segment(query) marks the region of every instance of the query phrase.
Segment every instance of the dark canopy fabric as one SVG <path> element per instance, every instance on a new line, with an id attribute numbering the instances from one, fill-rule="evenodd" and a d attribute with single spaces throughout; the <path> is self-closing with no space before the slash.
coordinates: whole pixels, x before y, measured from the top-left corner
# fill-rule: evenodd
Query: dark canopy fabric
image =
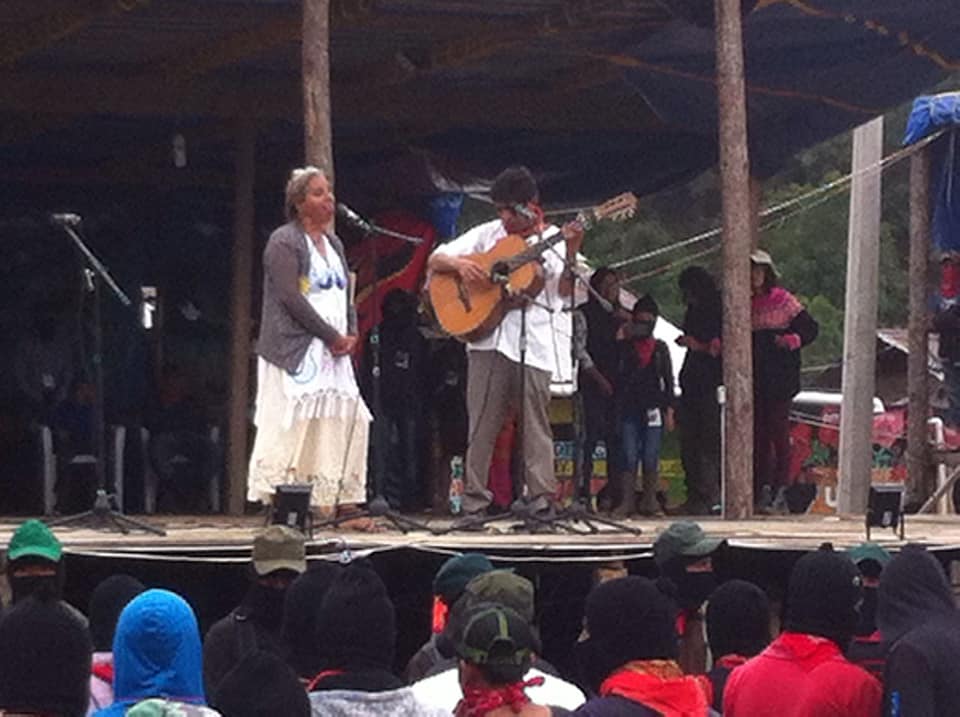
<path id="1" fill-rule="evenodd" d="M 795 152 L 865 122 L 960 70 L 960 11 L 955 0 L 784 0 L 759 2 L 744 24 L 750 141 L 753 171 L 761 177 L 773 173 Z M 714 29 L 678 18 L 639 40 L 627 33 L 609 32 L 594 36 L 570 50 L 585 59 L 601 60 L 619 69 L 619 78 L 591 93 L 597 101 L 609 102 L 615 97 L 642 99 L 660 122 L 660 127 L 638 132 L 597 131 L 589 127 L 559 135 L 532 127 L 525 131 L 494 131 L 463 127 L 424 139 L 416 147 L 448 168 L 457 166 L 463 175 L 488 178 L 508 163 L 526 162 L 540 174 L 545 195 L 554 201 L 597 199 L 627 188 L 642 194 L 690 176 L 714 164 L 717 156 L 717 118 Z M 355 158 L 343 157 L 349 167 Z"/>

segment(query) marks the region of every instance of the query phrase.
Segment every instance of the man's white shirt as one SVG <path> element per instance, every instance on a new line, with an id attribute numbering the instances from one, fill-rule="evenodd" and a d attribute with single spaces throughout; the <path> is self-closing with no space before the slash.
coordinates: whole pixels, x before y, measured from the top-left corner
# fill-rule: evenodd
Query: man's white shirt
<path id="1" fill-rule="evenodd" d="M 577 686 L 531 667 L 524 677 L 525 681 L 537 677 L 544 677 L 544 685 L 526 688 L 525 692 L 534 704 L 558 707 L 571 711 L 575 710 L 585 702 L 585 695 Z M 411 688 L 420 703 L 452 713 L 454 709 L 463 696 L 457 668 L 452 668 L 414 683 Z"/>
<path id="2" fill-rule="evenodd" d="M 567 357 L 558 355 L 559 349 L 554 340 L 554 322 L 565 304 L 559 292 L 559 280 L 564 268 L 563 256 L 566 250 L 563 244 L 563 239 L 555 226 L 548 226 L 543 234 L 556 243 L 555 250 L 548 249 L 541 254 L 545 280 L 545 287 L 526 308 L 527 348 L 525 359 L 527 365 L 556 374 L 560 371 L 559 363 Z M 473 228 L 457 238 L 438 247 L 433 253 L 457 257 L 489 251 L 501 239 L 508 235 L 501 220 L 496 219 Z M 497 351 L 512 361 L 520 363 L 521 310 L 515 309 L 507 312 L 499 326 L 489 335 L 477 341 L 468 343 L 468 349 L 478 351 Z M 536 234 L 526 240 L 531 245 L 539 241 Z"/>

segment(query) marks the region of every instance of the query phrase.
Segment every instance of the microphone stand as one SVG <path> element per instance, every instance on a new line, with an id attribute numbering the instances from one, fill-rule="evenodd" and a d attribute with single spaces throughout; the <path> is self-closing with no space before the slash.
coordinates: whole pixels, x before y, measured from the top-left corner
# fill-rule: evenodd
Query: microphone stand
<path id="1" fill-rule="evenodd" d="M 88 290 L 93 295 L 94 373 L 96 392 L 94 407 L 94 446 L 97 487 L 93 506 L 90 510 L 51 521 L 50 526 L 76 525 L 91 522 L 93 527 L 118 530 L 125 534 L 132 528 L 162 536 L 166 535 L 164 530 L 126 516 L 111 508 L 111 500 L 114 496 L 106 491 L 106 470 L 103 352 L 103 340 L 100 285 L 105 283 L 123 306 L 128 308 L 133 304 L 113 279 L 106 268 L 67 221 L 56 220 L 56 224 L 69 236 L 84 260 L 83 276 Z"/>
<path id="2" fill-rule="evenodd" d="M 373 275 L 371 293 L 375 321 L 370 330 L 370 336 L 373 416 L 372 437 L 373 497 L 368 501 L 366 509 L 349 515 L 337 516 L 319 523 L 317 527 L 335 527 L 345 522 L 364 517 L 382 517 L 388 519 L 394 527 L 404 533 L 411 529 L 434 533 L 434 529 L 426 524 L 404 515 L 392 508 L 383 493 L 385 453 L 383 443 L 383 411 L 381 393 L 381 373 L 380 328 L 381 311 L 379 292 L 378 252 L 375 234 L 380 234 L 400 239 L 414 245 L 423 244 L 422 238 L 393 231 L 364 220 L 348 221 L 364 233 L 364 238 L 369 240 Z"/>
<path id="3" fill-rule="evenodd" d="M 521 521 L 517 528 L 533 533 L 561 529 L 569 533 L 584 535 L 599 533 L 596 523 L 606 524 L 621 531 L 639 535 L 641 531 L 625 524 L 589 514 L 586 507 L 576 500 L 568 507 L 558 512 L 535 510 L 534 504 L 526 501 L 521 497 L 512 502 L 506 514 L 480 517 L 458 525 L 456 521 L 447 529 L 438 533 L 442 534 L 458 530 L 476 531 L 493 522 L 508 518 Z M 521 296 L 521 318 L 519 339 L 520 373 L 519 419 L 517 433 L 521 483 L 523 487 L 527 487 L 525 452 L 526 442 L 525 430 L 527 323 L 527 308 L 533 300 L 529 297 Z M 567 271 L 576 276 L 569 261 L 551 245 L 548 250 L 560 256 Z M 537 233 L 539 243 L 544 242 L 542 226 Z M 575 527 L 578 522 L 586 525 L 586 530 Z M 508 276 L 499 279 L 501 283 L 510 280 Z M 571 295 L 571 306 L 575 298 Z"/>

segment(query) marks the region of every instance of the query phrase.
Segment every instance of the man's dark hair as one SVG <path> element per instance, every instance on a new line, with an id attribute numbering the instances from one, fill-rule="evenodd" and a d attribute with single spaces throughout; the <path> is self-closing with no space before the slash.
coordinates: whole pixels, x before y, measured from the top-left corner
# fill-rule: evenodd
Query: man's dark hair
<path id="1" fill-rule="evenodd" d="M 536 181 L 529 169 L 523 166 L 515 166 L 506 169 L 498 175 L 494 181 L 490 191 L 490 196 L 493 203 L 498 205 L 513 204 L 524 204 L 538 199 L 539 195 Z"/>
<path id="2" fill-rule="evenodd" d="M 599 292 L 601 286 L 606 279 L 611 276 L 617 277 L 618 275 L 615 269 L 608 266 L 601 266 L 594 271 L 589 280 L 590 285 L 595 291 Z"/>
<path id="3" fill-rule="evenodd" d="M 642 312 L 651 314 L 655 316 L 659 316 L 659 306 L 653 297 L 649 294 L 646 294 L 638 298 L 632 309 L 632 315 L 635 316 L 639 313 Z"/>

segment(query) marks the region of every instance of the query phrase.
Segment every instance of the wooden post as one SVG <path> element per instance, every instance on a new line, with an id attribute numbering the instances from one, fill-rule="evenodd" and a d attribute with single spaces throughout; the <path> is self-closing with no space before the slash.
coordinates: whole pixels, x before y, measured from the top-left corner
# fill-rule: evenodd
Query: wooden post
<path id="1" fill-rule="evenodd" d="M 873 458 L 872 442 L 873 402 L 875 387 L 877 310 L 879 287 L 879 241 L 881 210 L 881 162 L 883 147 L 883 118 L 879 117 L 854 129 L 852 169 L 853 175 L 849 215 L 841 411 L 840 426 L 838 512 L 843 513 L 866 513 Z"/>
<path id="2" fill-rule="evenodd" d="M 227 442 L 228 479 L 227 512 L 233 515 L 243 515 L 245 503 L 248 462 L 249 416 L 252 272 L 254 228 L 254 185 L 256 130 L 252 120 L 246 117 L 238 121 L 236 133 L 234 240 L 231 256 L 231 331 L 229 412 Z"/>
<path id="3" fill-rule="evenodd" d="M 302 63 L 303 96 L 304 106 L 305 157 L 307 164 L 319 167 L 324 170 L 330 183 L 334 184 L 330 90 L 329 35 L 329 0 L 303 0 Z"/>
<path id="4" fill-rule="evenodd" d="M 752 242 L 750 182 L 747 131 L 746 98 L 740 0 L 715 0 L 716 24 L 719 155 L 722 195 L 723 259 L 723 368 L 726 399 L 724 409 L 725 431 L 724 480 L 724 516 L 728 519 L 739 519 L 751 516 L 753 505 L 753 383 L 750 282 L 750 257 Z"/>
<path id="5" fill-rule="evenodd" d="M 910 168 L 910 235 L 909 266 L 908 373 L 908 411 L 907 444 L 908 496 L 919 497 L 929 495 L 931 487 L 927 481 L 929 450 L 927 421 L 929 409 L 928 374 L 929 346 L 928 338 L 929 322 L 927 301 L 928 287 L 928 266 L 930 227 L 930 147 L 925 147 L 912 154 Z"/>

